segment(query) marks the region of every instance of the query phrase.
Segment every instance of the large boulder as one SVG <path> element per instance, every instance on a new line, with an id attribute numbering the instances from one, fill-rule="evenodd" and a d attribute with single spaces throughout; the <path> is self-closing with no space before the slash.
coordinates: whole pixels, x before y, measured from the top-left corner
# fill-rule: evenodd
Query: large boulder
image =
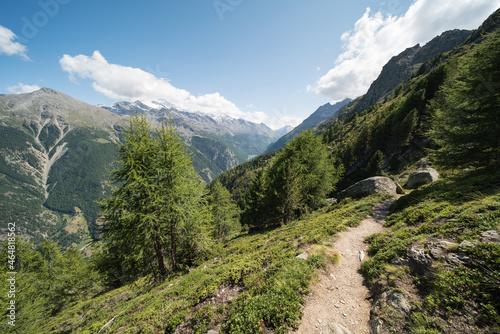
<path id="1" fill-rule="evenodd" d="M 377 193 L 396 195 L 397 193 L 397 187 L 393 180 L 387 177 L 376 176 L 378 177 L 372 177 L 358 182 L 346 189 L 339 193 L 338 198 L 340 200 L 349 197 L 357 198 L 371 195 Z"/>
<path id="2" fill-rule="evenodd" d="M 425 168 L 416 171 L 409 176 L 406 186 L 409 189 L 413 189 L 419 187 L 419 186 L 431 183 L 437 181 L 439 177 L 439 174 L 435 169 L 431 168 Z"/>

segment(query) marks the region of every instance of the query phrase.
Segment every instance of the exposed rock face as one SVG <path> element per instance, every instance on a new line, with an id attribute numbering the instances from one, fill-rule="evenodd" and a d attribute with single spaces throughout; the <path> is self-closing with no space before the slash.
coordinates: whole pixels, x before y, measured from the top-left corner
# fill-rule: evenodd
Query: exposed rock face
<path id="1" fill-rule="evenodd" d="M 375 104 L 382 98 L 402 82 L 410 77 L 417 72 L 422 64 L 429 60 L 431 60 L 437 55 L 449 51 L 458 46 L 468 39 L 472 32 L 468 30 L 456 30 L 458 29 L 445 32 L 436 37 L 422 47 L 418 44 L 405 50 L 398 55 L 393 57 L 383 68 L 378 78 L 373 82 L 365 95 L 359 100 L 355 106 L 349 113 L 354 112 L 360 112 L 370 106 Z M 344 113 L 343 109 L 340 113 Z"/>
<path id="2" fill-rule="evenodd" d="M 348 104 L 352 100 L 346 99 L 333 105 L 328 103 L 320 107 L 312 114 L 299 125 L 272 144 L 267 148 L 267 151 L 270 152 L 278 149 L 282 147 L 301 132 L 306 130 L 312 127 L 314 128 L 323 122 L 336 116 L 339 111 Z"/>
<path id="3" fill-rule="evenodd" d="M 395 183 L 390 178 L 378 176 L 376 177 L 372 177 L 358 182 L 346 189 L 340 192 L 338 196 L 339 200 L 349 197 L 363 197 L 378 193 L 396 195 L 397 193 L 397 187 Z"/>
<path id="4" fill-rule="evenodd" d="M 426 168 L 417 171 L 411 174 L 408 179 L 406 186 L 407 188 L 412 189 L 419 187 L 419 186 L 431 183 L 437 181 L 439 177 L 439 174 L 435 169 L 431 168 Z"/>

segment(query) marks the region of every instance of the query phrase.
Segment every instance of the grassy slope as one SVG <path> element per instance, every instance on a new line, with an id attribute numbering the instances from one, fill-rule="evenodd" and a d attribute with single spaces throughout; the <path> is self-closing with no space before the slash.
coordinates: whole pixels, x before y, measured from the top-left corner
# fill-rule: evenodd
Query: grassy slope
<path id="1" fill-rule="evenodd" d="M 363 272 L 369 279 L 374 295 L 379 295 L 384 291 L 396 290 L 403 293 L 412 302 L 412 312 L 408 314 L 397 312 L 390 304 L 378 309 L 374 316 L 382 319 L 385 323 L 384 327 L 390 332 L 429 333 L 498 333 L 500 329 L 500 264 L 498 260 L 500 253 L 500 245 L 496 243 L 480 242 L 480 234 L 485 231 L 498 230 L 500 226 L 500 172 L 480 169 L 449 176 L 435 183 L 414 191 L 400 200 L 388 218 L 387 225 L 392 227 L 390 232 L 367 238 L 370 244 L 369 253 L 372 257 L 362 265 Z M 423 267 L 416 267 L 411 261 L 405 265 L 392 265 L 391 260 L 397 257 L 408 258 L 407 253 L 411 248 L 424 249 L 426 254 L 430 254 L 430 243 L 445 240 L 451 243 L 442 259 L 432 258 L 432 262 Z M 445 257 L 454 255 L 467 256 L 465 263 L 460 265 L 452 265 Z M 464 240 L 476 243 L 473 247 L 458 246 Z"/>
<path id="2" fill-rule="evenodd" d="M 116 316 L 113 322 L 106 326 L 101 333 L 171 333 L 181 324 L 195 333 L 203 333 L 222 324 L 224 329 L 233 333 L 248 333 L 257 332 L 265 327 L 283 333 L 290 327 L 295 326 L 300 318 L 302 299 L 316 268 L 323 266 L 330 257 L 319 248 L 307 261 L 296 259 L 296 255 L 311 245 L 331 242 L 334 234 L 348 226 L 357 225 L 370 211 L 373 204 L 382 200 L 384 196 L 377 195 L 358 201 L 346 201 L 329 208 L 324 209 L 305 219 L 266 233 L 250 235 L 241 235 L 226 243 L 214 246 L 214 258 L 189 272 L 171 277 L 160 283 L 152 283 L 145 279 L 84 301 L 78 302 L 40 324 L 40 333 L 95 333 Z"/>

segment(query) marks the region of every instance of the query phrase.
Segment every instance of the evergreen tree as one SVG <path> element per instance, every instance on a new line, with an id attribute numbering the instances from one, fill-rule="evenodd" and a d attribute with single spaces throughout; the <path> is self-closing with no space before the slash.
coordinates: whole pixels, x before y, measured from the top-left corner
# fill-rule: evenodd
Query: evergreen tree
<path id="1" fill-rule="evenodd" d="M 450 78 L 440 91 L 436 99 L 432 104 L 433 116 L 432 122 L 433 128 L 429 135 L 442 147 L 437 153 L 438 160 L 442 165 L 453 166 L 482 165 L 492 163 L 499 164 L 500 158 L 500 31 L 490 35 L 489 40 L 477 46 L 471 56 L 465 58 L 459 65 L 455 75 Z"/>
<path id="2" fill-rule="evenodd" d="M 383 175 L 383 171 L 382 168 L 384 161 L 384 157 L 383 153 L 379 150 L 375 152 L 375 153 L 370 160 L 367 166 L 367 171 L 368 177 L 373 176 L 379 176 Z"/>
<path id="3" fill-rule="evenodd" d="M 262 169 L 257 172 L 257 175 L 253 178 L 245 195 L 243 201 L 243 211 L 241 215 L 241 223 L 249 227 L 254 228 L 261 229 L 265 227 L 268 219 L 268 212 L 266 209 L 266 190 L 263 170 Z"/>
<path id="4" fill-rule="evenodd" d="M 238 230 L 240 226 L 239 221 L 239 209 L 235 202 L 233 201 L 229 192 L 219 181 L 215 181 L 211 187 L 208 201 L 209 203 L 209 207 L 212 217 L 212 226 L 213 224 L 212 236 L 221 241 L 225 241 L 230 234 Z"/>
<path id="5" fill-rule="evenodd" d="M 181 262 L 189 262 L 200 248 L 203 224 L 206 217 L 204 210 L 204 187 L 199 177 L 195 172 L 185 146 L 171 123 L 163 122 L 154 132 L 144 116 L 136 116 L 131 119 L 122 144 L 119 148 L 118 168 L 111 172 L 114 187 L 111 195 L 101 202 L 103 213 L 103 223 L 100 228 L 107 250 L 118 262 L 121 270 L 139 273 L 157 272 L 161 275 L 167 275 L 167 262 L 172 270 L 176 270 Z"/>
<path id="6" fill-rule="evenodd" d="M 343 172 L 343 167 L 332 160 L 329 155 L 326 145 L 322 143 L 321 138 L 309 130 L 302 133 L 290 141 L 278 155 L 266 174 L 267 196 L 269 202 L 274 210 L 274 219 L 283 224 L 287 224 L 291 221 L 307 211 L 314 210 L 325 204 L 326 195 L 331 192 Z"/>

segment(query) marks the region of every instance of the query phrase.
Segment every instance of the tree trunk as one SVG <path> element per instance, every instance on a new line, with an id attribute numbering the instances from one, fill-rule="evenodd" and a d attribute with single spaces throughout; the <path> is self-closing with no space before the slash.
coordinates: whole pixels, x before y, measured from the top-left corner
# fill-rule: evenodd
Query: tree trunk
<path id="1" fill-rule="evenodd" d="M 176 224 L 174 221 L 171 226 L 172 226 L 170 233 L 171 245 L 171 261 L 172 269 L 173 271 L 177 270 L 177 265 L 178 267 L 177 260 L 177 233 Z"/>
<path id="2" fill-rule="evenodd" d="M 158 263 L 158 268 L 161 275 L 164 276 L 168 273 L 165 266 L 164 259 L 162 252 L 162 248 L 161 241 L 158 236 L 157 232 L 155 232 L 153 236 L 154 241 L 153 245 Z"/>

